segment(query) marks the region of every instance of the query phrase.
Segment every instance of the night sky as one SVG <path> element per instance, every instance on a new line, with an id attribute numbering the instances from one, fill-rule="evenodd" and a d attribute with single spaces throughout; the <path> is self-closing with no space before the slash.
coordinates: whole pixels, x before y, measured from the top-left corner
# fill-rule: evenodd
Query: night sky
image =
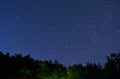
<path id="1" fill-rule="evenodd" d="M 70 65 L 79 63 L 84 64 L 85 64 L 89 61 L 90 62 L 94 62 L 98 63 L 99 62 L 103 64 L 104 64 L 105 60 L 105 57 L 111 53 L 118 52 L 120 52 L 120 0 L 0 0 L 0 51 L 5 52 L 3 53 L 9 52 L 12 54 L 18 53 L 22 53 L 23 55 L 30 54 L 33 58 L 41 60 L 57 60 L 61 63 L 67 66 Z"/>

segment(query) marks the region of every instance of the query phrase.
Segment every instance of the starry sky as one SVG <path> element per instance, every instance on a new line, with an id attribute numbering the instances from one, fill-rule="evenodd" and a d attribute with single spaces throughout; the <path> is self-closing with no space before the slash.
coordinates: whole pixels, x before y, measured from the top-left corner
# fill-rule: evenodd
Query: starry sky
<path id="1" fill-rule="evenodd" d="M 103 64 L 105 61 L 105 57 L 111 53 L 118 52 L 120 52 L 120 0 L 0 0 L 0 51 L 3 51 L 4 53 L 9 52 L 12 54 L 19 53 L 24 54 L 22 55 L 30 54 L 33 58 L 41 60 L 57 60 L 61 63 L 67 66 L 70 65 L 79 63 L 84 64 L 85 64 L 89 61 L 90 62 L 94 62 L 98 63 L 99 62 Z"/>

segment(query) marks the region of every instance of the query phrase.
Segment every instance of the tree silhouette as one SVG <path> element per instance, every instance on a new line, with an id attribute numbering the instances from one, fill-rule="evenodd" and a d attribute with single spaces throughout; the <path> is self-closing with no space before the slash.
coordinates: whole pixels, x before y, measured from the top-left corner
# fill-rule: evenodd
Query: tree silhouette
<path id="1" fill-rule="evenodd" d="M 106 77 L 108 79 L 120 79 L 120 53 L 116 54 L 118 53 L 115 53 L 111 54 L 111 55 L 106 57 L 107 59 L 107 61 L 105 65 Z"/>
<path id="2" fill-rule="evenodd" d="M 13 79 L 14 75 L 13 73 L 12 66 L 11 57 L 9 53 L 3 54 L 1 51 L 0 53 L 0 79 Z"/>
<path id="3" fill-rule="evenodd" d="M 104 77 L 102 66 L 99 64 L 93 63 L 95 64 L 89 63 L 87 63 L 86 67 L 85 65 L 86 71 L 86 79 L 89 79 L 87 78 L 92 79 L 103 79 L 103 75 Z"/>
<path id="4" fill-rule="evenodd" d="M 66 67 L 62 64 L 61 64 L 56 60 L 52 62 L 51 60 L 49 61 L 45 61 L 35 60 L 29 55 L 22 56 L 22 54 L 20 54 L 10 55 L 10 53 L 2 54 L 4 53 L 0 52 L 0 79 L 8 79 L 25 78 L 23 77 L 29 78 L 52 79 L 119 79 L 120 77 L 119 72 L 120 74 L 120 53 L 114 53 L 109 56 L 106 57 L 107 61 L 105 64 L 104 69 L 100 64 L 92 63 L 88 63 L 84 66 L 80 64 L 75 64 L 71 66 L 67 67 Z"/>

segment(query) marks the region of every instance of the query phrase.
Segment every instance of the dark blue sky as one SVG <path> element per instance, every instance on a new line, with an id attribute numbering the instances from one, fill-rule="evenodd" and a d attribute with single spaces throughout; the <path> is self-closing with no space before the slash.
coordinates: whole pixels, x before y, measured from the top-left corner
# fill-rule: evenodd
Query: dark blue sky
<path id="1" fill-rule="evenodd" d="M 120 0 L 0 0 L 0 50 L 4 52 L 9 52 L 12 54 L 17 53 L 21 53 L 24 55 L 29 54 L 34 58 L 42 60 L 47 60 L 51 59 L 53 60 L 55 59 L 65 65 L 70 65 L 78 63 L 85 64 L 89 61 L 90 62 L 99 62 L 103 64 L 105 61 L 105 56 L 115 52 L 120 52 Z"/>

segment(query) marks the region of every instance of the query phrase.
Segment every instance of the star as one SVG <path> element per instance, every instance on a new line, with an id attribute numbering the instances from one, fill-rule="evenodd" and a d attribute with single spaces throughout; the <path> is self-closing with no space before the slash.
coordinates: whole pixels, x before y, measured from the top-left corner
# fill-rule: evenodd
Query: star
<path id="1" fill-rule="evenodd" d="M 68 46 L 65 46 L 65 49 L 68 49 Z"/>
<path id="2" fill-rule="evenodd" d="M 96 34 L 98 33 L 94 33 L 94 36 L 98 35 Z"/>
<path id="3" fill-rule="evenodd" d="M 120 33 L 120 30 L 116 31 L 119 33 Z"/>
<path id="4" fill-rule="evenodd" d="M 69 42 L 67 41 L 69 40 L 65 39 L 65 43 Z"/>
<path id="5" fill-rule="evenodd" d="M 119 8 L 120 0 L 69 0 L 69 2 L 65 0 L 30 0 L 29 2 L 25 0 L 4 0 L 0 0 L 1 5 L 0 6 L 1 10 L 0 17 L 0 37 L 1 35 L 0 44 L 0 49 L 4 51 L 8 52 L 17 53 L 13 51 L 17 51 L 19 49 L 20 54 L 25 54 L 26 52 L 30 54 L 36 59 L 45 60 L 49 59 L 53 60 L 56 59 L 65 65 L 70 65 L 75 63 L 86 64 L 87 61 L 99 62 L 103 64 L 104 64 L 104 57 L 111 53 L 112 52 L 119 52 L 120 50 L 119 46 L 120 47 L 119 43 L 120 38 L 119 33 L 120 35 L 120 12 Z"/>
<path id="6" fill-rule="evenodd" d="M 88 16 L 90 19 L 94 17 L 91 15 Z"/>

